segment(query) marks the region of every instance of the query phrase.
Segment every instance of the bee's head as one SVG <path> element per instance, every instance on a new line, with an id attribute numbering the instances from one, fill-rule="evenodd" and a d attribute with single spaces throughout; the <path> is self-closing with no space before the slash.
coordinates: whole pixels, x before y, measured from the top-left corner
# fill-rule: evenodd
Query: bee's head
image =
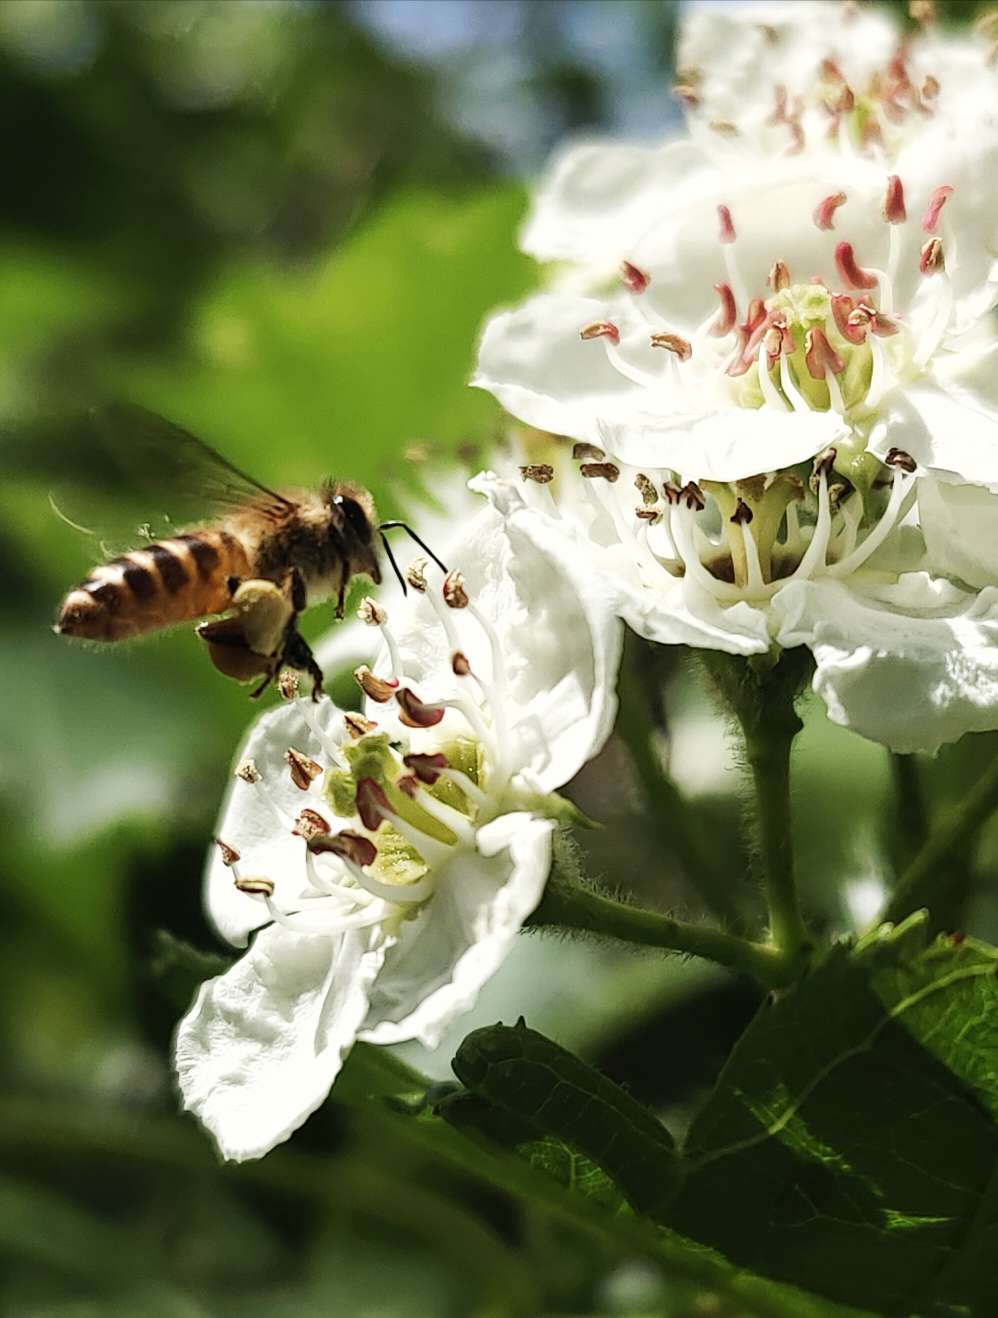
<path id="1" fill-rule="evenodd" d="M 361 487 L 341 482 L 327 486 L 326 497 L 332 517 L 333 527 L 348 561 L 351 574 L 367 574 L 376 585 L 381 583 L 381 573 L 375 543 L 375 515 L 373 501 L 369 493 Z"/>

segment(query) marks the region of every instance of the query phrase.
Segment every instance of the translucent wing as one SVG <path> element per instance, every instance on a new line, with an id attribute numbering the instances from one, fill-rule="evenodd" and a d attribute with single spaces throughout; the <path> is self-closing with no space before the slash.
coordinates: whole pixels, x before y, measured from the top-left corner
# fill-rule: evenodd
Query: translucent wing
<path id="1" fill-rule="evenodd" d="M 95 410 L 94 419 L 104 449 L 126 487 L 142 494 L 149 502 L 150 519 L 177 523 L 224 510 L 251 505 L 258 514 L 279 522 L 296 510 L 293 501 L 255 481 L 191 433 L 153 413 L 133 405 L 114 405 Z"/>

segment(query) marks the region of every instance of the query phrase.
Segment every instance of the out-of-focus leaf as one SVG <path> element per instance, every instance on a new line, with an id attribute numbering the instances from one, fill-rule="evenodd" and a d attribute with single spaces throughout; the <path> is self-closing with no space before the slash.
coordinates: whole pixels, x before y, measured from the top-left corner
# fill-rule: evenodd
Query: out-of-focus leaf
<path id="1" fill-rule="evenodd" d="M 914 917 L 896 930 L 872 935 L 854 951 L 839 945 L 810 977 L 761 1012 L 729 1060 L 712 1098 L 693 1122 L 686 1153 L 689 1175 L 669 1219 L 678 1230 L 723 1252 L 737 1266 L 818 1291 L 841 1303 L 867 1304 L 884 1313 L 986 1313 L 998 1306 L 998 1190 L 998 950 L 977 943 L 927 942 L 923 917 Z"/>
<path id="2" fill-rule="evenodd" d="M 498 413 L 490 400 L 466 387 L 479 323 L 489 308 L 522 294 L 531 278 L 530 266 L 510 241 L 524 202 L 519 188 L 494 186 L 468 197 L 449 197 L 417 192 L 396 197 L 336 249 L 322 265 L 297 277 L 268 266 L 237 264 L 215 282 L 193 314 L 188 354 L 173 359 L 123 360 L 107 379 L 109 392 L 122 391 L 202 435 L 238 464 L 270 483 L 312 481 L 332 471 L 379 487 L 389 473 L 406 471 L 403 450 L 417 440 L 450 447 L 489 428 Z"/>

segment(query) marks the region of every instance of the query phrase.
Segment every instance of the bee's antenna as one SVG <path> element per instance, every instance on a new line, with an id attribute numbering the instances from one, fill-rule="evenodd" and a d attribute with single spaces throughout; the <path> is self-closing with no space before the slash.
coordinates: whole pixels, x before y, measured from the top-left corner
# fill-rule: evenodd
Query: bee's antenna
<path id="1" fill-rule="evenodd" d="M 397 578 L 403 591 L 403 595 L 407 596 L 408 591 L 407 584 L 403 575 L 400 570 L 384 532 L 379 526 L 379 530 L 386 555 Z"/>
<path id="2" fill-rule="evenodd" d="M 381 523 L 378 528 L 388 556 L 397 575 L 401 581 L 401 575 L 389 548 L 387 539 L 384 532 L 391 529 L 403 529 L 409 537 L 415 541 L 429 556 L 438 567 L 446 574 L 448 570 L 445 565 L 421 538 L 404 522 L 395 520 Z"/>

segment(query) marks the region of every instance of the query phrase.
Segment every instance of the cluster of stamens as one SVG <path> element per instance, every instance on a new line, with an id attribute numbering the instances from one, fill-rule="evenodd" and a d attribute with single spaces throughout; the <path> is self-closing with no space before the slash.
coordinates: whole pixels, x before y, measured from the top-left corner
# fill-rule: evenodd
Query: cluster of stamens
<path id="1" fill-rule="evenodd" d="M 447 644 L 452 672 L 460 679 L 453 694 L 433 700 L 406 676 L 404 661 L 385 609 L 372 599 L 365 599 L 358 612 L 363 621 L 381 630 L 388 661 L 386 673 L 375 673 L 365 664 L 354 675 L 363 693 L 375 704 L 395 703 L 399 722 L 415 730 L 435 729 L 451 710 L 458 716 L 434 747 L 406 748 L 366 716 L 352 711 L 342 715 L 342 735 L 333 737 L 321 721 L 321 708 L 287 690 L 319 749 L 319 759 L 291 745 L 284 754 L 287 775 L 301 796 L 301 807 L 291 816 L 252 759 L 239 764 L 236 774 L 282 834 L 302 839 L 303 884 L 293 904 L 277 900 L 274 878 L 254 872 L 231 839 L 217 839 L 222 862 L 231 872 L 237 890 L 263 903 L 273 921 L 297 932 L 334 933 L 407 919 L 434 893 L 437 867 L 459 846 L 473 846 L 482 811 L 502 790 L 508 778 L 508 733 L 503 720 L 504 674 L 499 635 L 469 596 L 462 573 L 451 572 L 436 586 L 428 584 L 426 563 L 412 565 L 406 579 L 429 600 Z M 459 614 L 481 630 L 491 655 L 491 678 L 478 675 L 461 644 L 455 618 Z M 334 827 L 335 816 L 352 820 L 346 828 Z"/>
<path id="2" fill-rule="evenodd" d="M 941 87 L 934 74 L 913 75 L 911 43 L 907 39 L 901 42 L 883 67 L 874 71 L 863 86 L 853 86 L 834 57 L 821 59 L 809 95 L 791 94 L 782 83 L 772 87 L 772 108 L 765 121 L 766 128 L 783 139 L 786 154 L 796 154 L 806 149 L 809 130 L 838 144 L 844 153 L 882 154 L 899 132 L 911 121 L 922 122 L 936 113 Z M 698 68 L 682 69 L 672 93 L 689 109 L 699 108 L 702 98 L 702 74 Z M 738 125 L 727 120 L 713 120 L 709 126 L 715 133 L 727 138 L 740 136 Z M 911 9 L 921 27 L 928 28 L 934 20 L 923 0 L 912 0 Z M 773 45 L 780 39 L 777 29 L 763 25 L 762 31 Z M 992 63 L 997 42 L 985 58 Z M 991 34 L 986 23 L 981 29 L 985 37 Z"/>

